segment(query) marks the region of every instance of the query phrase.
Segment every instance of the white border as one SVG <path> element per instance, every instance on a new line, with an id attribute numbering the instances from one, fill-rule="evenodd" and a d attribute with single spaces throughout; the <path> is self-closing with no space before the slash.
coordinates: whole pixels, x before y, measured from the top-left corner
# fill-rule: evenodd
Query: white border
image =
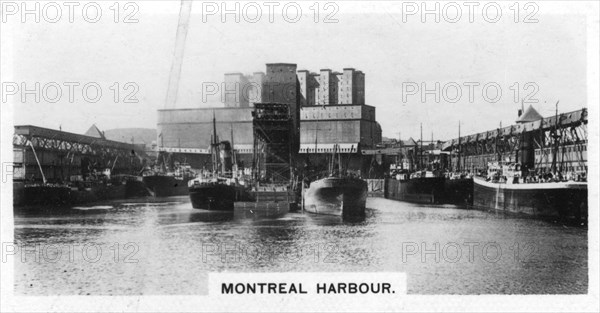
<path id="1" fill-rule="evenodd" d="M 552 9 L 558 12 L 581 13 L 587 16 L 587 71 L 589 115 L 588 138 L 591 144 L 588 148 L 589 162 L 589 219 L 588 246 L 589 284 L 588 295 L 569 296 L 557 295 L 529 296 L 496 296 L 492 295 L 474 296 L 433 296 L 409 295 L 396 302 L 384 301 L 366 304 L 360 297 L 354 297 L 348 301 L 340 302 L 334 297 L 329 297 L 320 302 L 308 301 L 304 298 L 292 298 L 283 306 L 279 302 L 267 301 L 245 302 L 225 301 L 207 296 L 121 296 L 107 297 L 85 296 L 15 297 L 13 293 L 13 262 L 1 263 L 1 311 L 61 311 L 76 312 L 99 311 L 145 312 L 162 311 L 251 311 L 443 311 L 517 311 L 521 312 L 540 311 L 598 311 L 600 306 L 598 283 L 599 245 L 598 213 L 599 135 L 598 123 L 599 111 L 599 34 L 599 3 L 595 1 L 587 2 L 559 2 L 545 3 L 545 9 Z M 13 222 L 12 209 L 12 184 L 2 183 L 2 191 L 0 217 L 2 242 L 10 242 L 13 238 Z M 12 106 L 3 104 L 1 108 L 1 158 L 2 162 L 12 162 Z M 10 36 L 2 36 L 1 55 L 2 81 L 9 81 L 11 76 Z M 357 5 L 359 13 L 376 7 L 376 5 Z M 5 25 L 0 25 L 2 34 L 6 35 Z"/>

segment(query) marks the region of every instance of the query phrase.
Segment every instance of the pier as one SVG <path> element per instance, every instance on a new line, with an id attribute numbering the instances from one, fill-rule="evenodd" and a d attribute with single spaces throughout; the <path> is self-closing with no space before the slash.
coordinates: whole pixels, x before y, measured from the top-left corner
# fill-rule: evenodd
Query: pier
<path id="1" fill-rule="evenodd" d="M 465 170 L 473 172 L 486 168 L 488 162 L 501 161 L 519 162 L 528 168 L 534 168 L 539 171 L 580 172 L 587 172 L 587 128 L 588 118 L 586 109 L 563 113 L 544 118 L 536 112 L 533 107 L 529 107 L 525 112 L 521 112 L 515 124 L 508 126 L 457 138 L 445 142 L 443 150 L 451 153 L 451 168 Z"/>
<path id="2" fill-rule="evenodd" d="M 89 136 L 29 125 L 15 126 L 13 138 L 14 166 L 14 180 L 42 181 L 44 177 L 49 182 L 62 182 L 70 180 L 72 176 L 80 176 L 85 177 L 91 172 L 92 168 L 102 169 L 107 168 L 111 169 L 112 174 L 122 174 L 137 175 L 142 168 L 144 161 L 147 157 L 144 144 L 131 144 L 105 139 L 102 134 L 98 132 L 98 137 Z"/>

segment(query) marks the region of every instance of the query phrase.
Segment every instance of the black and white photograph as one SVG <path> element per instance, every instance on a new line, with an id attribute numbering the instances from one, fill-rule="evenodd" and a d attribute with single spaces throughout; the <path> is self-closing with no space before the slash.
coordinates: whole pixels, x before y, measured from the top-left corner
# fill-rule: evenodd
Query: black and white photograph
<path id="1" fill-rule="evenodd" d="M 0 232 L 2 247 L 1 312 L 341 312 L 354 311 L 377 312 L 599 312 L 599 203 L 600 3 L 596 1 L 272 1 L 128 0 L 62 1 L 0 0 L 1 182 Z"/>

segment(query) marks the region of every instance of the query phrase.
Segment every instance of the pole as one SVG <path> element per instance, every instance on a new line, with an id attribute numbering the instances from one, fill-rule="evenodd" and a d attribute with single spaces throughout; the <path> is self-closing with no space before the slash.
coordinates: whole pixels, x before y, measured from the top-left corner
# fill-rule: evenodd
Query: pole
<path id="1" fill-rule="evenodd" d="M 558 150 L 558 106 L 559 100 L 555 105 L 555 119 L 554 128 L 552 132 L 553 143 L 553 151 L 552 160 L 551 171 L 552 173 L 556 172 L 556 166 Z"/>
<path id="2" fill-rule="evenodd" d="M 430 164 L 431 170 L 433 170 L 434 169 L 432 163 L 430 163 L 434 160 L 433 151 L 434 149 L 435 151 L 435 147 L 433 133 L 432 131 L 431 136 L 431 149 L 430 153 L 428 157 L 428 161 Z"/>
<path id="3" fill-rule="evenodd" d="M 213 111 L 213 134 L 212 138 L 211 149 L 213 160 L 213 173 L 217 174 L 218 170 L 218 149 L 217 144 L 218 142 L 216 130 L 216 119 L 214 109 Z"/>
<path id="4" fill-rule="evenodd" d="M 111 173 L 112 173 L 116 164 L 118 158 L 118 154 L 115 159 L 111 168 Z"/>
<path id="5" fill-rule="evenodd" d="M 236 166 L 237 169 L 237 160 L 235 151 L 234 146 L 234 138 L 233 125 L 231 122 L 230 126 L 231 132 L 231 148 L 232 152 L 233 162 Z"/>
<path id="6" fill-rule="evenodd" d="M 422 161 L 423 155 L 423 147 L 422 142 L 423 144 L 422 127 L 422 122 L 420 125 L 420 148 L 419 165 L 419 170 L 421 170 L 423 166 L 422 164 L 423 160 Z"/>
<path id="7" fill-rule="evenodd" d="M 28 143 L 31 147 L 35 158 L 41 173 L 43 180 L 43 182 L 45 185 L 47 181 L 38 158 L 37 154 L 33 145 L 31 141 L 29 140 L 28 139 Z"/>
<path id="8" fill-rule="evenodd" d="M 399 154 L 398 152 L 398 154 L 396 163 L 396 168 L 398 168 L 398 164 L 400 164 L 400 169 L 403 169 L 403 153 L 401 136 L 401 132 L 398 132 Z"/>
<path id="9" fill-rule="evenodd" d="M 343 175 L 342 174 L 342 168 L 343 170 L 342 166 L 341 153 L 339 146 L 339 144 L 336 146 L 338 146 L 337 150 L 338 156 L 338 160 L 339 176 Z"/>
<path id="10" fill-rule="evenodd" d="M 458 149 L 457 168 L 457 172 L 460 172 L 461 168 L 461 127 L 460 122 L 459 120 L 458 129 Z"/>

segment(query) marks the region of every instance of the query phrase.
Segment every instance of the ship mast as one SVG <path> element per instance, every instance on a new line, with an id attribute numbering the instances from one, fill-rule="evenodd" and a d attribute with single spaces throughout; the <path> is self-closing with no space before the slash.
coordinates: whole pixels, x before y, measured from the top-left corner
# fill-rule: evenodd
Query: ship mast
<path id="1" fill-rule="evenodd" d="M 396 159 L 397 160 L 396 169 L 398 168 L 398 165 L 400 165 L 400 168 L 403 169 L 403 162 L 402 147 L 401 132 L 398 132 L 398 133 L 399 153 Z"/>
<path id="2" fill-rule="evenodd" d="M 460 121 L 459 119 L 458 128 L 458 146 L 457 165 L 457 172 L 460 172 L 461 164 L 461 128 Z"/>
<path id="3" fill-rule="evenodd" d="M 556 172 L 556 166 L 558 150 L 558 106 L 559 100 L 555 105 L 555 121 L 552 133 L 553 141 L 554 139 L 553 146 L 553 151 L 552 158 L 551 171 L 552 173 Z"/>
<path id="4" fill-rule="evenodd" d="M 236 177 L 237 175 L 238 166 L 237 163 L 237 159 L 234 147 L 234 140 L 233 125 L 231 122 L 230 126 L 231 132 L 231 147 L 232 159 L 234 165 L 236 165 L 232 167 L 232 177 L 234 177 L 233 172 L 235 169 L 236 173 Z"/>
<path id="5" fill-rule="evenodd" d="M 339 144 L 337 144 L 337 148 L 338 166 L 338 171 L 339 171 L 338 175 L 341 176 L 342 174 L 342 169 L 343 171 L 342 165 L 341 154 L 341 150 L 339 146 Z"/>
<path id="6" fill-rule="evenodd" d="M 422 146 L 423 140 L 422 123 L 420 125 L 420 147 L 419 166 L 419 170 L 422 170 L 423 166 L 422 164 L 423 160 L 422 161 L 423 155 L 423 144 Z"/>
<path id="7" fill-rule="evenodd" d="M 213 172 L 216 176 L 218 173 L 218 162 L 219 158 L 218 153 L 219 153 L 218 148 L 218 142 L 216 128 L 216 119 L 214 109 L 213 112 L 213 130 L 212 141 L 211 145 L 212 149 L 211 149 L 213 161 Z"/>
<path id="8" fill-rule="evenodd" d="M 432 159 L 434 149 L 435 151 L 435 147 L 434 140 L 433 132 L 432 130 L 431 137 L 431 149 L 428 156 L 428 165 L 429 169 L 433 171 L 434 169 L 434 165 L 432 164 L 433 160 Z M 429 145 L 428 146 L 429 148 Z"/>
<path id="9" fill-rule="evenodd" d="M 316 121 L 315 136 L 315 154 L 317 153 L 318 141 L 318 132 L 319 124 L 319 120 Z"/>

